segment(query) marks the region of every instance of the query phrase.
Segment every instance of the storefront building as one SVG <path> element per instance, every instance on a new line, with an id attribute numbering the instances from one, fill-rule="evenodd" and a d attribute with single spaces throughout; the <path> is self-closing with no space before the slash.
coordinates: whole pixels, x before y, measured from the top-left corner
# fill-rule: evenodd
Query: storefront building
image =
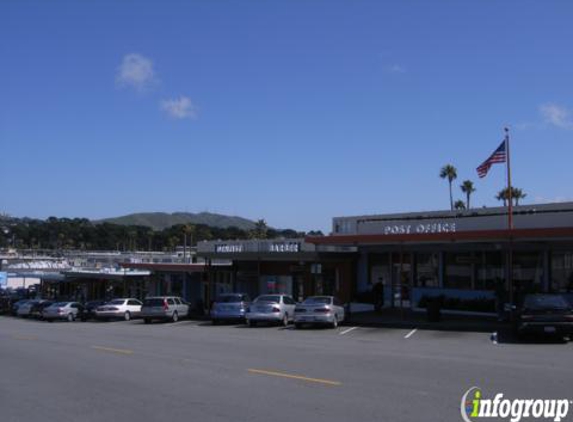
<path id="1" fill-rule="evenodd" d="M 334 218 L 332 235 L 306 238 L 307 242 L 318 245 L 354 246 L 358 248 L 358 257 L 356 278 L 358 295 L 371 291 L 377 283 L 383 284 L 385 306 L 417 308 L 424 307 L 425 300 L 431 296 L 441 295 L 448 299 L 450 307 L 485 312 L 495 312 L 495 302 L 517 303 L 524 294 L 531 292 L 573 292 L 573 203 L 515 206 L 513 216 L 514 229 L 508 230 L 507 207 L 458 211 L 426 212 L 398 214 Z"/>
<path id="2" fill-rule="evenodd" d="M 339 246 L 318 247 L 301 239 L 256 239 L 243 241 L 212 241 L 200 242 L 197 246 L 197 255 L 207 261 L 209 277 L 212 282 L 207 301 L 215 300 L 218 295 L 228 292 L 245 292 L 253 298 L 261 294 L 274 293 L 289 294 L 298 301 L 312 295 L 336 295 L 342 300 L 350 300 L 355 272 L 355 247 Z M 216 265 L 220 260 L 232 262 L 232 266 L 224 268 Z"/>
<path id="3" fill-rule="evenodd" d="M 181 297 L 191 304 L 192 309 L 202 308 L 205 302 L 204 298 L 209 285 L 207 266 L 202 263 L 122 263 L 121 266 L 133 270 L 145 270 L 150 272 L 150 275 L 145 286 L 145 296 L 176 296 Z M 225 267 L 225 265 L 220 265 L 220 267 Z"/>

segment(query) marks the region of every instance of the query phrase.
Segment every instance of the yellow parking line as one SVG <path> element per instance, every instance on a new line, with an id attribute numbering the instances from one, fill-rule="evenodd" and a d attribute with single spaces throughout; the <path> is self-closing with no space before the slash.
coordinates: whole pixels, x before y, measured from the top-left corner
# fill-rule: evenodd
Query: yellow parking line
<path id="1" fill-rule="evenodd" d="M 92 346 L 91 345 L 92 349 L 103 351 L 120 354 L 129 355 L 133 354 L 132 350 L 121 349 L 111 348 L 99 346 Z"/>
<path id="2" fill-rule="evenodd" d="M 29 336 L 24 336 L 16 335 L 12 338 L 19 340 L 37 340 L 37 337 Z"/>
<path id="3" fill-rule="evenodd" d="M 292 379 L 300 380 L 308 382 L 318 383 L 335 386 L 339 386 L 343 383 L 336 381 L 328 380 L 324 379 L 312 378 L 296 375 L 293 375 L 280 372 L 262 370 L 254 369 L 248 369 L 249 373 L 261 374 L 265 375 L 274 376 Z"/>

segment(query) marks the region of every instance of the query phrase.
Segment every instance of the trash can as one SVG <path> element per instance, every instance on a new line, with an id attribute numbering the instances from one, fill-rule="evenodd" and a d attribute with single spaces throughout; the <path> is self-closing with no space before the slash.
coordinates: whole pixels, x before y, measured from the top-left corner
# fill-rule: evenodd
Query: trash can
<path id="1" fill-rule="evenodd" d="M 436 297 L 428 299 L 427 306 L 426 311 L 427 309 L 427 318 L 428 322 L 439 322 L 441 319 L 441 301 L 439 297 Z"/>

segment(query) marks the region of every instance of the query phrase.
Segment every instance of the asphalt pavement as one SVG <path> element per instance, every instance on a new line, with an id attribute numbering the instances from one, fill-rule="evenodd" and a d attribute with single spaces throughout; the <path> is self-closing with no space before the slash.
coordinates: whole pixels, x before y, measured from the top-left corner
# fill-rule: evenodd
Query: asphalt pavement
<path id="1" fill-rule="evenodd" d="M 0 317 L 0 421 L 39 421 L 243 421 L 266 422 L 323 420 L 336 421 L 461 421 L 460 406 L 462 396 L 470 387 L 477 386 L 487 395 L 499 393 L 512 398 L 573 398 L 573 343 L 550 340 L 519 344 L 503 334 L 407 329 L 342 326 L 337 329 L 297 329 L 268 326 L 253 328 L 233 325 L 213 326 L 206 322 L 192 321 L 146 325 L 140 320 L 104 323 L 93 322 L 55 323 Z"/>

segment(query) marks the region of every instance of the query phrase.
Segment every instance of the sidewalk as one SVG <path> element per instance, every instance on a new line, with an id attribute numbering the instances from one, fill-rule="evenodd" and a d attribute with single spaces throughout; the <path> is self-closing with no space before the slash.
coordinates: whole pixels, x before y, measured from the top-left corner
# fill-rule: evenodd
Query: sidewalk
<path id="1" fill-rule="evenodd" d="M 485 332 L 490 333 L 498 331 L 508 327 L 508 322 L 498 322 L 496 317 L 486 316 L 449 315 L 443 313 L 440 322 L 428 322 L 427 317 L 425 312 L 414 312 L 409 309 L 396 309 L 386 308 L 378 312 L 373 311 L 356 313 L 351 313 L 345 324 L 347 325 L 388 328 L 419 329 L 450 331 Z"/>

